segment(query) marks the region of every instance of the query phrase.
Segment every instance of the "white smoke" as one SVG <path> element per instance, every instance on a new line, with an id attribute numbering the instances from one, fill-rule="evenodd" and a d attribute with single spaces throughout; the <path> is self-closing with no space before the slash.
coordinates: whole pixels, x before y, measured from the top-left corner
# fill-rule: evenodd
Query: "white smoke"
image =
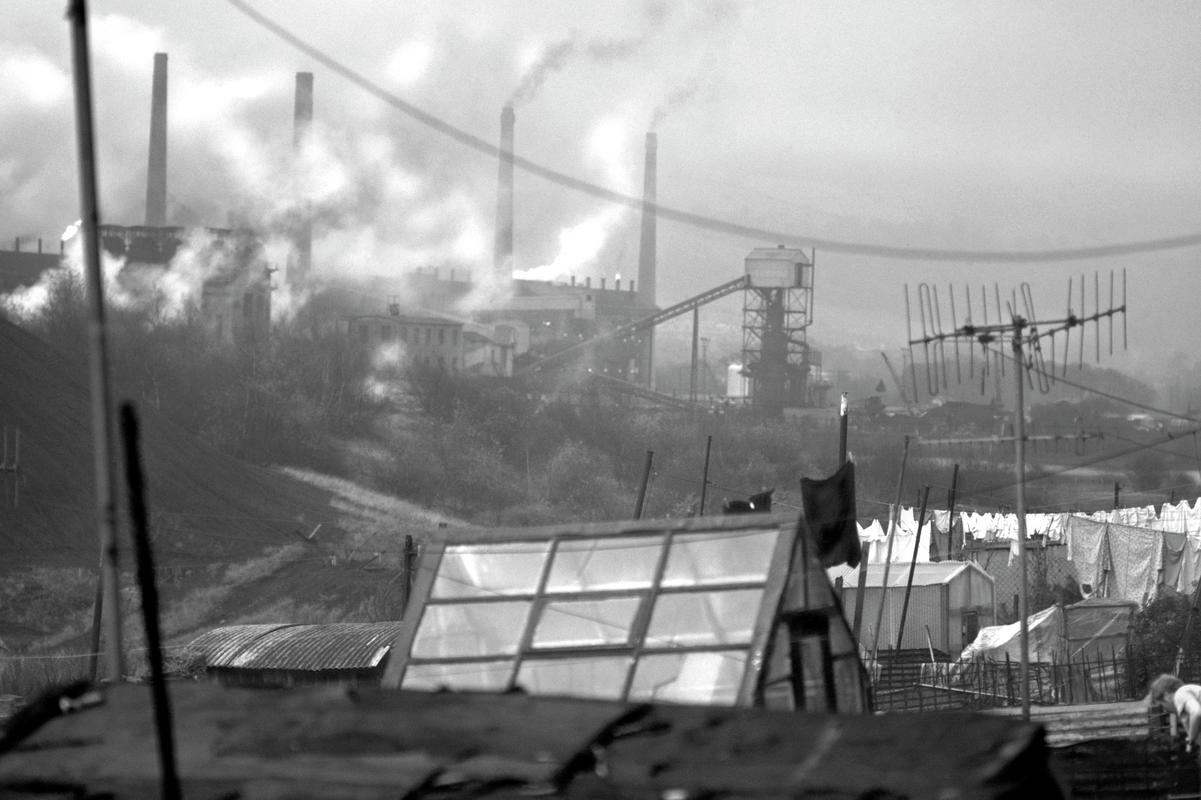
<path id="1" fill-rule="evenodd" d="M 518 272 L 515 277 L 532 280 L 563 280 L 574 274 L 594 268 L 613 231 L 624 222 L 629 223 L 632 212 L 623 206 L 606 204 L 581 220 L 560 229 L 556 255 L 551 261 L 531 269 Z M 622 193 L 631 193 L 634 188 L 634 179 L 627 147 L 630 140 L 630 132 L 625 122 L 617 118 L 607 118 L 596 125 L 587 138 L 585 156 L 587 165 L 601 174 L 606 186 Z"/>
<path id="2" fill-rule="evenodd" d="M 81 285 L 86 285 L 86 273 L 83 252 L 83 237 L 78 235 L 81 222 L 77 221 L 66 227 L 63 236 L 64 247 L 62 263 L 59 267 L 45 271 L 35 284 L 17 289 L 7 294 L 0 294 L 0 308 L 18 319 L 32 319 L 44 312 L 58 282 L 68 277 L 78 280 Z M 126 263 L 123 257 L 115 257 L 101 250 L 101 272 L 106 302 L 118 307 L 130 307 L 138 304 L 139 298 L 122 286 L 119 276 Z"/>

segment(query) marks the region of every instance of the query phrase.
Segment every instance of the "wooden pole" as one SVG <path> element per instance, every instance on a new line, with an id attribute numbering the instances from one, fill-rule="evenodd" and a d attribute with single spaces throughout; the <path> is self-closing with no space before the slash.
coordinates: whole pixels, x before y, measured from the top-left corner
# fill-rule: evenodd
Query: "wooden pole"
<path id="1" fill-rule="evenodd" d="M 955 508 L 958 475 L 959 473 L 959 463 L 954 463 L 951 484 L 948 494 L 948 527 L 949 531 L 948 536 L 948 560 L 956 560 L 955 533 L 954 534 Z M 962 546 L 959 553 L 962 554 Z"/>
<path id="2" fill-rule="evenodd" d="M 877 655 L 887 590 L 895 532 L 909 449 L 910 437 L 905 435 L 901 467 L 899 472 L 894 504 L 890 508 L 887 538 L 886 556 L 881 586 L 881 597 L 877 612 L 875 628 L 873 634 L 872 658 L 874 661 Z M 865 560 L 861 565 L 860 581 L 859 585 L 861 593 L 865 590 L 866 580 Z"/>
<path id="3" fill-rule="evenodd" d="M 924 524 L 930 486 L 925 486 L 921 501 L 910 566 L 903 602 L 899 626 L 898 625 L 896 650 L 900 650 L 901 646 L 913 581 L 915 573 L 922 528 Z"/>
<path id="4" fill-rule="evenodd" d="M 706 443 L 701 493 L 698 512 L 698 516 L 704 516 L 707 496 L 708 479 L 710 460 L 712 436 L 708 435 Z"/>
<path id="5" fill-rule="evenodd" d="M 643 473 L 641 480 L 634 511 L 634 519 L 641 519 L 644 509 L 644 504 L 652 469 L 654 450 L 647 450 Z"/>
<path id="6" fill-rule="evenodd" d="M 839 465 L 846 464 L 848 453 L 848 423 L 849 415 L 848 396 L 846 392 L 841 393 L 840 410 L 839 439 Z"/>
<path id="7" fill-rule="evenodd" d="M 182 796 L 177 772 L 170 700 L 167 692 L 159 624 L 159 605 L 149 530 L 144 477 L 141 463 L 137 417 L 131 404 L 125 402 L 121 409 L 121 427 L 125 458 L 125 471 L 137 567 L 137 576 L 142 602 L 142 609 L 151 679 L 153 707 L 160 763 L 162 797 L 168 800 L 177 800 Z"/>
<path id="8" fill-rule="evenodd" d="M 89 310 L 90 382 L 93 452 L 102 589 L 102 606 L 98 616 L 105 621 L 107 678 L 111 681 L 120 681 L 123 672 L 116 532 L 116 501 L 113 480 L 113 420 L 107 349 L 104 296 L 99 243 L 99 223 L 86 4 L 84 0 L 70 0 L 67 16 L 71 26 L 73 74 L 81 211 L 81 231 Z M 93 641 L 98 641 L 98 632 L 93 632 Z"/>
<path id="9" fill-rule="evenodd" d="M 406 534 L 403 540 L 401 590 L 401 618 L 407 613 L 412 590 L 415 559 L 415 549 L 412 535 Z"/>

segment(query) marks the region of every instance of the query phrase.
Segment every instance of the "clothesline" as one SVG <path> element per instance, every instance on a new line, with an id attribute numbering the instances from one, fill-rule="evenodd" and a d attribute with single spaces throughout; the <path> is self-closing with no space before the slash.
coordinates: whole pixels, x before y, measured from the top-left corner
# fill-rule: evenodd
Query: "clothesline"
<path id="1" fill-rule="evenodd" d="M 1201 577 L 1201 501 L 1162 504 L 1158 511 L 1152 505 L 1086 513 L 1033 513 L 1027 515 L 1027 540 L 1067 544 L 1067 559 L 1083 597 L 1119 598 L 1146 604 L 1165 586 L 1185 594 L 1192 593 Z M 943 549 L 953 544 L 952 539 L 958 532 L 961 549 L 971 542 L 1004 542 L 1010 545 L 1010 564 L 1018 551 L 1016 514 L 980 514 L 976 512 L 957 512 L 953 529 L 949 510 L 927 511 L 929 521 L 923 523 L 921 538 L 917 537 L 917 520 L 913 508 L 902 506 L 896 517 L 896 526 L 891 551 L 892 562 L 910 562 L 916 545 L 918 562 L 930 562 L 933 556 L 947 557 Z M 888 559 L 887 523 L 874 519 L 866 525 L 859 525 L 860 542 L 868 546 L 867 563 L 880 565 Z"/>

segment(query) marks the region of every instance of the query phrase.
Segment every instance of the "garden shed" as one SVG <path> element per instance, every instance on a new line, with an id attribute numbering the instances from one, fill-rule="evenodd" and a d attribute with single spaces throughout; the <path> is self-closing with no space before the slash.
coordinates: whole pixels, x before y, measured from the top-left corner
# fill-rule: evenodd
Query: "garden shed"
<path id="1" fill-rule="evenodd" d="M 925 649 L 931 647 L 953 657 L 975 638 L 980 628 L 993 625 L 995 620 L 994 579 L 973 562 L 944 561 L 935 563 L 918 563 L 915 567 L 900 649 Z M 870 564 L 866 575 L 864 610 L 862 618 L 864 641 L 871 642 L 875 637 L 874 627 L 882 597 L 885 605 L 879 638 L 880 650 L 896 648 L 911 565 L 893 564 L 889 569 L 887 590 L 883 589 L 884 564 Z M 839 591 L 847 618 L 852 620 L 858 600 L 859 570 L 841 566 L 828 571 Z"/>

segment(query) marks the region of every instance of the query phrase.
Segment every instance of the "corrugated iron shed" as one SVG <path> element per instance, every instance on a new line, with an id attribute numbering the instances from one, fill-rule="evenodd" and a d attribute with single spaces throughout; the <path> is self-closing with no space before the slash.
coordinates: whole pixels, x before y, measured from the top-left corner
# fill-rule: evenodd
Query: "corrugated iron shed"
<path id="1" fill-rule="evenodd" d="M 204 654 L 206 666 L 212 668 L 222 668 L 230 666 L 245 647 L 272 631 L 289 625 L 278 623 L 229 626 L 218 628 L 201 635 L 188 644 L 188 649 Z"/>
<path id="2" fill-rule="evenodd" d="M 249 625 L 221 628 L 203 635 L 194 641 L 190 647 L 204 653 L 209 668 L 257 670 L 321 671 L 367 670 L 378 667 L 401 629 L 402 624 L 398 622 L 338 623 L 307 625 Z"/>
<path id="3" fill-rule="evenodd" d="M 992 582 L 992 578 L 986 572 L 973 562 L 945 561 L 929 563 L 917 563 L 914 569 L 913 586 L 934 586 L 949 583 L 966 570 L 974 570 Z M 844 564 L 827 570 L 831 580 L 842 578 L 844 587 L 851 588 L 858 587 L 859 568 L 850 568 Z M 894 563 L 889 570 L 889 587 L 905 587 L 908 580 L 910 564 Z M 878 588 L 882 585 L 884 574 L 884 564 L 869 564 L 865 585 L 869 588 Z"/>

